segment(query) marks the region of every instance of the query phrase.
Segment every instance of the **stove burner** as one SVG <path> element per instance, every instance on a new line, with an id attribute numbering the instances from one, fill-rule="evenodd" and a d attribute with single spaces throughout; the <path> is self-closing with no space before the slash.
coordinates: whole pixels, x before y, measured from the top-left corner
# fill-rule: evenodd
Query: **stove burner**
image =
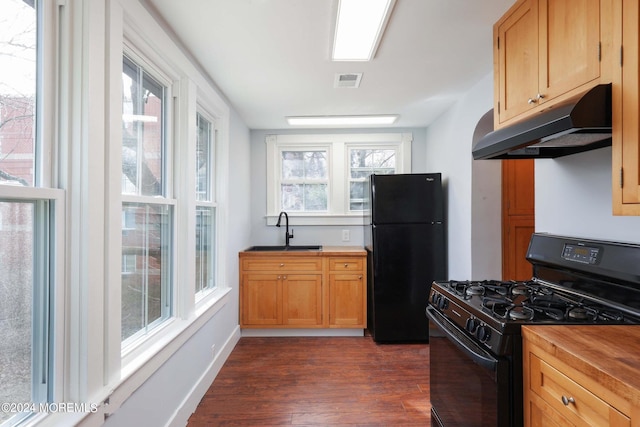
<path id="1" fill-rule="evenodd" d="M 588 318 L 587 314 L 587 310 L 584 308 L 578 307 L 573 308 L 569 309 L 568 313 L 568 317 L 571 319 L 580 320 L 585 320 Z"/>
<path id="2" fill-rule="evenodd" d="M 534 318 L 534 311 L 530 308 L 523 306 L 517 306 L 512 308 L 509 312 L 509 319 L 514 320 L 530 320 Z"/>
<path id="3" fill-rule="evenodd" d="M 466 295 L 484 295 L 485 289 L 483 286 L 478 284 L 479 285 L 471 285 L 467 287 L 465 291 Z"/>
<path id="4" fill-rule="evenodd" d="M 471 280 L 438 282 L 438 284 L 448 290 L 455 297 L 465 301 L 466 306 L 473 310 L 480 310 L 503 325 L 507 322 L 564 323 L 592 323 L 621 322 L 630 323 L 626 316 L 613 308 L 575 294 L 567 290 L 559 289 L 534 279 L 529 281 Z"/>
<path id="5" fill-rule="evenodd" d="M 523 284 L 519 284 L 511 288 L 511 291 L 512 295 L 527 295 L 531 292 L 530 288 Z"/>

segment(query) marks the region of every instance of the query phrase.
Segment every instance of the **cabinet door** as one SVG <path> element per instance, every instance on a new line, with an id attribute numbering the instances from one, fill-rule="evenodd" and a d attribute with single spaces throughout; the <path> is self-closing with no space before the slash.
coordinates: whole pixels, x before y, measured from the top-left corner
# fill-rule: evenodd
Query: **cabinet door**
<path id="1" fill-rule="evenodd" d="M 600 32 L 601 27 L 600 18 L 600 0 L 539 0 L 539 87 L 539 93 L 544 97 L 538 101 L 543 102 L 580 87 L 589 88 L 589 82 L 597 81 L 600 76 L 601 37 Z"/>
<path id="2" fill-rule="evenodd" d="M 276 274 L 244 274 L 242 282 L 242 306 L 241 321 L 243 325 L 278 325 L 282 323 L 282 307 L 280 303 L 282 299 L 282 295 L 281 276 Z"/>
<path id="3" fill-rule="evenodd" d="M 510 216 L 519 215 L 534 215 L 535 211 L 535 161 L 532 159 L 521 159 L 519 160 L 502 160 L 502 180 L 503 202 L 505 214 Z"/>
<path id="4" fill-rule="evenodd" d="M 539 80 L 538 73 L 538 21 L 537 0 L 523 0 L 494 26 L 494 30 L 495 86 L 496 93 L 495 100 L 499 103 L 495 107 L 497 121 L 495 127 L 515 116 L 529 110 L 535 106 Z"/>
<path id="5" fill-rule="evenodd" d="M 344 274 L 336 273 L 329 276 L 329 320 L 330 326 L 335 326 L 364 327 L 364 296 L 365 288 L 362 274 Z"/>
<path id="6" fill-rule="evenodd" d="M 640 12 L 637 0 L 624 0 L 614 4 L 621 9 L 615 11 L 616 27 L 620 32 L 616 43 L 623 47 L 623 59 L 619 74 L 614 72 L 613 97 L 613 144 L 612 148 L 613 166 L 613 212 L 617 215 L 640 215 L 640 113 L 640 64 L 639 60 L 640 48 Z"/>
<path id="7" fill-rule="evenodd" d="M 283 298 L 282 302 L 283 318 L 283 324 L 288 325 L 295 325 L 318 326 L 322 325 L 322 274 L 286 274 L 282 276 L 282 288 Z"/>

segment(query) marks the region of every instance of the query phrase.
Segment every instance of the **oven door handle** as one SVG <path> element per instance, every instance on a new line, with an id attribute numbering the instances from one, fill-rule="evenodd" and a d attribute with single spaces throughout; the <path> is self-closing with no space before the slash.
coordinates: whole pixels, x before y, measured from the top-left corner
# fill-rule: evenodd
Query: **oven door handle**
<path id="1" fill-rule="evenodd" d="M 497 370 L 498 360 L 496 359 L 489 353 L 467 338 L 456 331 L 456 327 L 448 325 L 449 321 L 438 313 L 433 307 L 427 306 L 426 311 L 427 317 L 438 326 L 441 331 L 445 333 L 446 337 L 450 339 L 453 343 L 476 363 L 481 366 L 494 372 Z"/>

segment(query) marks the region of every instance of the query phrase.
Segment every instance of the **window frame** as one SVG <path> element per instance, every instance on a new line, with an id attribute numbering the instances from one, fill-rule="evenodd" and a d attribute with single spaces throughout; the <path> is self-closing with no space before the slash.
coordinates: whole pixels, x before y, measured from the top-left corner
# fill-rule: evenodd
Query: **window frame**
<path id="1" fill-rule="evenodd" d="M 228 238 L 227 225 L 228 178 L 230 108 L 199 71 L 178 55 L 165 55 L 154 48 L 156 41 L 167 36 L 158 27 L 143 34 L 130 13 L 142 12 L 137 4 L 112 2 L 110 12 L 110 22 L 117 24 L 115 31 L 110 32 L 110 45 L 116 47 L 108 50 L 109 74 L 110 86 L 118 88 L 122 85 L 122 54 L 138 53 L 136 60 L 144 59 L 144 65 L 152 64 L 153 70 L 160 71 L 172 81 L 172 120 L 167 120 L 167 134 L 174 140 L 170 162 L 172 179 L 166 180 L 175 199 L 173 278 L 174 316 L 126 351 L 121 350 L 120 302 L 121 294 L 121 207 L 124 198 L 119 180 L 110 179 L 107 196 L 109 228 L 120 231 L 108 234 L 109 272 L 117 286 L 108 286 L 107 293 L 112 303 L 105 308 L 111 318 L 119 320 L 104 325 L 109 349 L 107 375 L 115 381 L 121 379 L 125 382 L 143 366 L 148 373 L 160 367 L 177 349 L 176 345 L 194 333 L 197 325 L 210 318 L 229 302 L 232 289 L 227 280 L 227 254 L 217 249 L 226 245 Z M 196 113 L 199 107 L 215 120 L 216 144 L 215 174 L 217 179 L 214 183 L 216 198 L 216 287 L 196 301 L 195 294 L 195 193 L 194 189 L 195 171 Z M 122 113 L 121 90 L 109 91 L 110 139 L 117 142 L 107 145 L 109 160 L 108 176 L 121 176 L 121 119 Z"/>
<path id="2" fill-rule="evenodd" d="M 63 401 L 66 391 L 65 380 L 69 375 L 66 352 L 71 338 L 65 323 L 70 306 L 68 302 L 67 265 L 68 248 L 67 237 L 67 195 L 61 184 L 58 162 L 60 154 L 67 146 L 61 142 L 56 100 L 60 98 L 57 86 L 59 73 L 57 61 L 64 55 L 60 48 L 60 41 L 57 37 L 65 14 L 55 3 L 39 0 L 35 0 L 36 38 L 35 102 L 33 128 L 34 145 L 33 162 L 33 185 L 23 186 L 0 183 L 0 201 L 11 203 L 28 203 L 33 205 L 33 279 L 31 343 L 32 348 L 31 371 L 31 401 L 37 403 Z M 7 420 L 8 425 L 20 423 L 29 418 L 29 423 L 42 419 L 46 415 L 26 412 L 17 414 Z"/>
<path id="3" fill-rule="evenodd" d="M 368 149 L 392 149 L 396 151 L 396 173 L 411 173 L 411 145 L 413 137 L 411 133 L 380 133 L 319 134 L 283 134 L 267 135 L 265 139 L 266 146 L 267 182 L 267 210 L 266 215 L 267 225 L 275 225 L 281 208 L 281 195 L 280 191 L 281 175 L 281 151 L 309 151 L 325 146 L 329 153 L 328 164 L 329 175 L 328 212 L 308 212 L 288 211 L 289 216 L 295 218 L 296 225 L 362 225 L 362 210 L 353 211 L 349 209 L 349 194 L 350 177 L 349 150 L 353 148 Z"/>
<path id="4" fill-rule="evenodd" d="M 163 122 L 161 132 L 162 138 L 161 157 L 161 186 L 159 195 L 142 195 L 139 188 L 137 194 L 122 193 L 122 187 L 120 191 L 121 219 L 127 206 L 132 204 L 164 206 L 168 208 L 169 222 L 169 235 L 162 238 L 169 240 L 168 266 L 163 266 L 163 271 L 166 267 L 167 283 L 163 281 L 161 295 L 165 300 L 161 301 L 163 315 L 120 342 L 121 350 L 121 356 L 125 364 L 145 352 L 153 343 L 158 332 L 171 323 L 176 314 L 177 287 L 175 263 L 178 243 L 176 239 L 176 232 L 177 200 L 174 195 L 175 187 L 173 180 L 175 135 L 173 131 L 176 118 L 174 112 L 174 82 L 168 75 L 173 70 L 164 63 L 156 64 L 153 58 L 149 57 L 135 44 L 125 38 L 120 62 L 121 70 L 125 57 L 139 67 L 154 80 L 165 88 L 161 115 Z M 122 158 L 117 172 L 122 176 Z M 122 286 L 122 265 L 120 265 L 120 286 Z M 120 309 L 122 309 L 122 296 L 120 292 Z M 125 225 L 121 223 L 121 231 L 126 230 Z M 120 107 L 120 120 L 122 120 L 122 107 Z M 122 86 L 122 70 L 119 77 Z M 120 239 L 120 251 L 124 247 Z M 122 136 L 119 143 L 122 148 Z M 120 321 L 119 326 L 121 332 L 122 326 Z M 119 263 L 122 264 L 122 256 Z"/>
<path id="5" fill-rule="evenodd" d="M 209 244 L 213 251 L 213 254 L 210 259 L 211 264 L 209 268 L 211 276 L 209 285 L 198 289 L 199 272 L 196 268 L 194 280 L 195 292 L 195 302 L 197 304 L 217 289 L 220 282 L 219 272 L 219 251 L 218 226 L 219 220 L 217 199 L 218 195 L 217 185 L 219 180 L 218 173 L 219 168 L 218 161 L 218 130 L 217 121 L 214 116 L 210 114 L 204 106 L 196 104 L 196 123 L 200 117 L 210 123 L 208 159 L 209 169 L 207 174 L 208 186 L 208 199 L 202 200 L 197 197 L 197 191 L 198 187 L 196 184 L 196 191 L 192 193 L 195 201 L 195 214 L 194 223 L 197 228 L 197 216 L 198 208 L 203 208 L 212 211 L 211 219 L 213 228 L 209 234 Z M 198 180 L 198 170 L 196 164 L 195 171 L 195 179 Z M 197 140 L 198 136 L 196 135 L 195 149 L 197 150 Z M 196 244 L 200 242 L 196 238 Z"/>
<path id="6" fill-rule="evenodd" d="M 283 184 L 326 184 L 327 210 L 317 211 L 310 210 L 300 211 L 287 210 L 288 213 L 302 216 L 317 215 L 326 215 L 331 213 L 332 205 L 333 184 L 331 178 L 331 173 L 333 162 L 332 144 L 312 144 L 302 147 L 298 144 L 291 144 L 283 143 L 278 146 L 277 154 L 278 158 L 275 165 L 277 178 L 277 188 L 278 200 L 273 202 L 278 203 L 279 208 L 278 212 L 286 209 L 281 208 L 282 198 L 282 194 L 281 189 Z M 322 180 L 300 179 L 283 178 L 282 174 L 283 152 L 292 152 L 290 151 L 303 152 L 322 152 L 326 153 L 327 159 L 327 178 Z"/>

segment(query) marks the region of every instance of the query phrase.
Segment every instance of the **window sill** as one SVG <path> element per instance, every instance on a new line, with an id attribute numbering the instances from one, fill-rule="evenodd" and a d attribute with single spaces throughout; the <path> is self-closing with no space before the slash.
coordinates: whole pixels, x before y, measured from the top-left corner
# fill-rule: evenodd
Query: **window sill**
<path id="1" fill-rule="evenodd" d="M 354 226 L 362 226 L 364 223 L 364 218 L 362 214 L 342 215 L 304 214 L 288 213 L 289 219 L 289 226 Z M 279 216 L 277 215 L 266 215 L 266 224 L 272 226 L 276 224 Z"/>
<path id="2" fill-rule="evenodd" d="M 166 360 L 188 339 L 193 335 L 228 302 L 228 296 L 232 288 L 228 287 L 223 289 L 217 289 L 201 301 L 197 308 L 194 316 L 187 320 L 176 318 L 169 320 L 166 325 L 157 328 L 145 342 L 123 355 L 121 377 L 123 381 L 134 374 L 143 367 L 147 368 L 148 363 L 153 363 L 151 369 L 155 371 Z"/>

